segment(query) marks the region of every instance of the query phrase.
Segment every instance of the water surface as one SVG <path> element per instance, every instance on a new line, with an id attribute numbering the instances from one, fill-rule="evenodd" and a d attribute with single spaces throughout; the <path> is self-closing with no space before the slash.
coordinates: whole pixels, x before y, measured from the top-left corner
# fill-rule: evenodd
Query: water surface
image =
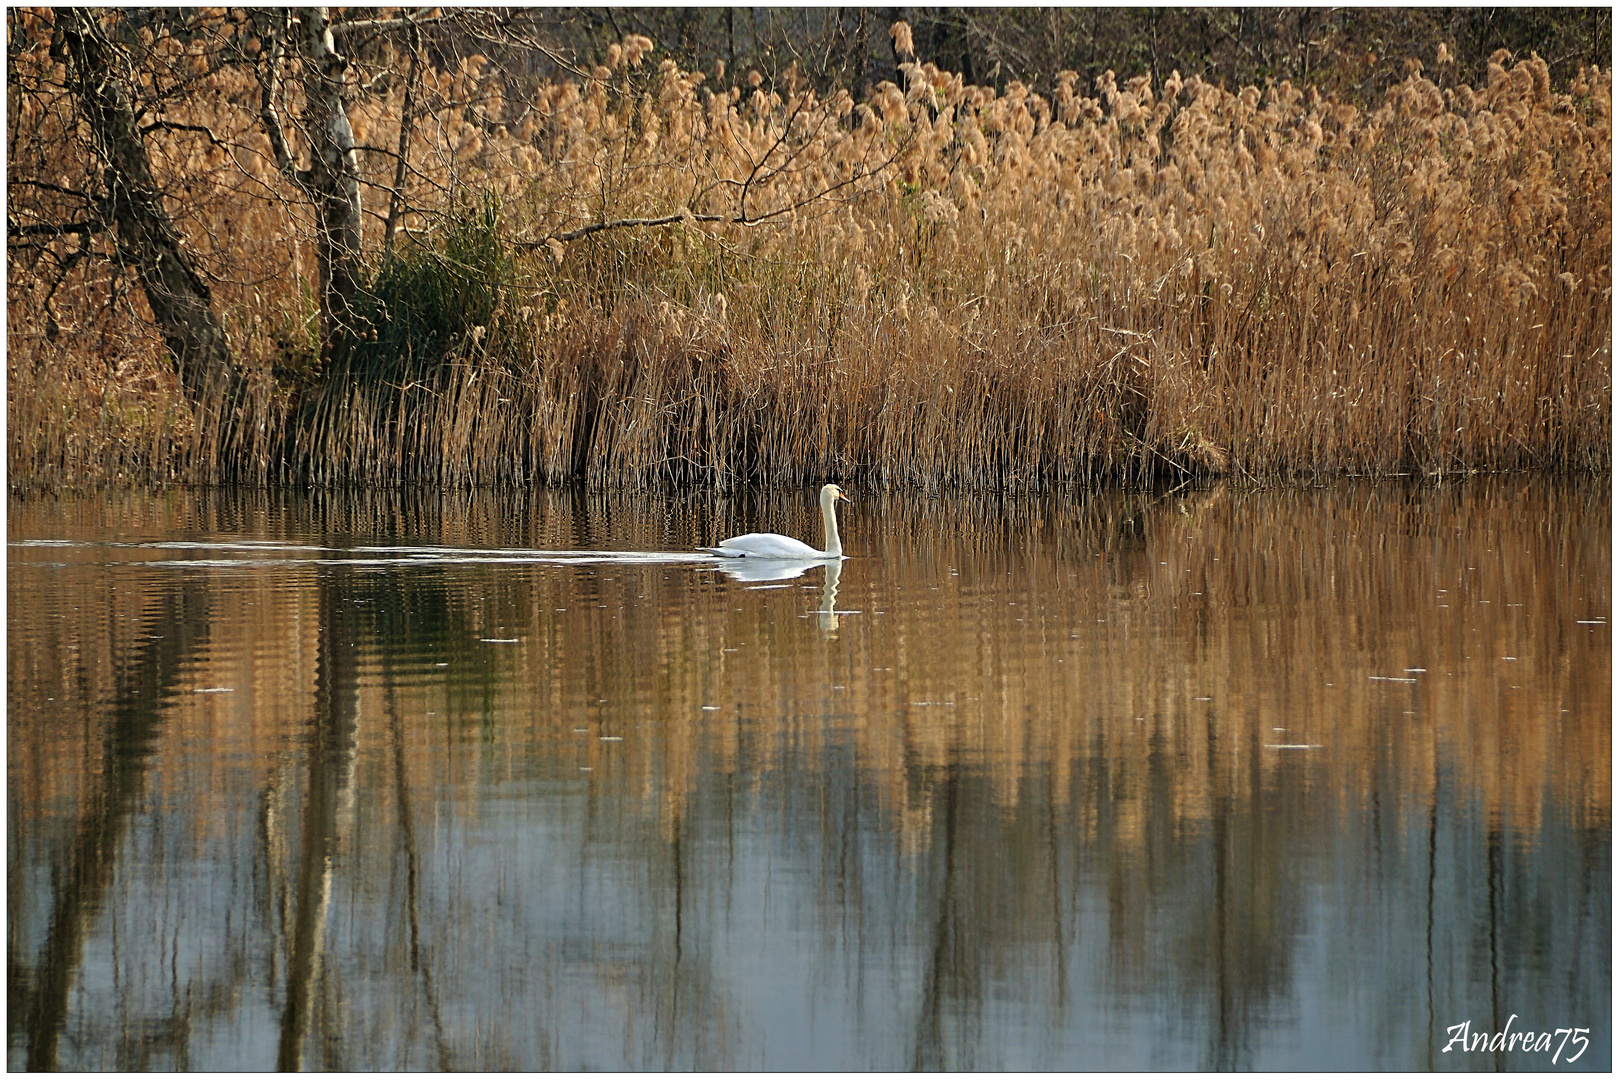
<path id="1" fill-rule="evenodd" d="M 739 580 L 686 553 L 729 534 L 766 528 L 818 540 L 814 492 L 714 495 L 169 492 L 10 502 L 7 583 L 9 1065 L 15 1069 L 636 1069 L 1553 1068 L 1552 1051 L 1444 1052 L 1455 1024 L 1477 1033 L 1591 1029 L 1575 1070 L 1611 1066 L 1610 509 L 1606 486 L 1517 479 L 1438 487 L 1347 485 L 1305 490 L 1112 491 L 1012 498 L 863 494 L 842 514 L 848 561 Z"/>

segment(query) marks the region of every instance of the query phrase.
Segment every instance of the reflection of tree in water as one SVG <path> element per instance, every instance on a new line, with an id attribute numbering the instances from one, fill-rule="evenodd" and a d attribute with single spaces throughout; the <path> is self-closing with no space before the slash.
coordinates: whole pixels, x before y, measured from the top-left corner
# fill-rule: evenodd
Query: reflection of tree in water
<path id="1" fill-rule="evenodd" d="M 1289 956 L 1297 937 L 1298 888 L 1285 872 L 1290 828 L 1258 807 L 1224 806 L 1205 833 L 1185 835 L 1171 818 L 1172 761 L 1158 756 L 1142 781 L 1156 792 L 1145 800 L 1146 821 L 1123 821 L 1113 814 L 1115 789 L 1107 746 L 1097 746 L 1098 753 L 1074 774 L 1075 789 L 1059 810 L 1048 787 L 1031 778 L 1026 797 L 1029 808 L 1008 813 L 987 803 L 987 784 L 962 784 L 959 769 L 938 788 L 936 844 L 961 851 L 934 855 L 943 894 L 936 900 L 939 916 L 925 998 L 932 1012 L 925 1015 L 914 1065 L 924 1068 L 972 1068 L 973 1026 L 961 1024 L 958 1048 L 949 1047 L 937 1017 L 961 1014 L 965 1020 L 981 1003 L 987 982 L 1050 950 L 1053 1026 L 1073 1003 L 1065 999 L 1066 942 L 1074 932 L 1070 918 L 1087 878 L 1106 883 L 1108 948 L 1113 980 L 1122 992 L 1162 992 L 1164 976 L 1181 985 L 1177 1010 L 1214 1040 L 1203 1068 L 1242 1068 L 1249 1027 L 1286 988 Z M 1073 825 L 1082 816 L 1095 822 L 1088 837 L 1080 837 Z M 935 997 L 955 1003 L 954 1010 L 941 1008 Z"/>
<path id="2" fill-rule="evenodd" d="M 324 1067 L 569 1068 L 558 1042 L 570 1019 L 565 997 L 580 979 L 610 987 L 627 1002 L 623 1058 L 644 1069 L 723 1068 L 728 1045 L 725 1005 L 688 926 L 690 855 L 678 815 L 667 827 L 623 818 L 623 791 L 607 788 L 588 807 L 577 853 L 579 866 L 598 858 L 633 858 L 646 876 L 641 888 L 613 894 L 623 906 L 534 948 L 517 926 L 477 934 L 487 881 L 466 881 L 467 893 L 443 893 L 444 851 L 421 850 L 421 819 L 437 817 L 435 790 L 419 791 L 405 757 L 420 753 L 399 713 L 399 681 L 415 672 L 397 659 L 427 650 L 459 668 L 449 690 L 449 738 L 467 723 L 475 740 L 497 742 L 508 734 L 494 725 L 499 674 L 482 661 L 477 635 L 491 633 L 442 574 L 364 575 L 339 571 L 322 575 L 317 703 L 304 740 L 302 785 L 284 769 L 266 790 L 263 847 L 283 994 L 278 1062 L 284 1068 Z M 375 661 L 384 707 L 382 715 L 360 714 L 359 668 Z M 511 970 L 473 971 L 478 956 L 491 952 L 522 971 L 520 987 L 498 990 L 513 978 Z M 331 923 L 334 904 L 344 920 L 376 929 L 369 942 L 347 940 Z M 358 742 L 387 745 L 386 753 L 368 765 L 355 758 Z M 387 639 L 396 647 L 377 657 L 360 656 L 355 643 Z M 481 1012 L 470 1028 L 464 1011 L 473 1000 Z M 355 1034 L 370 1027 L 380 1034 L 374 1043 Z M 356 947 L 370 959 L 355 969 Z M 356 784 L 368 797 L 356 806 Z"/>
<path id="3" fill-rule="evenodd" d="M 1179 959 L 1174 965 L 1182 982 L 1183 1007 L 1190 1015 L 1205 1014 L 1209 1044 L 1201 1067 L 1222 1070 L 1251 1068 L 1251 1031 L 1271 1007 L 1287 998 L 1294 949 L 1303 941 L 1303 893 L 1298 869 L 1303 837 L 1319 827 L 1301 786 L 1285 781 L 1276 790 L 1250 784 L 1244 792 L 1218 795 L 1205 837 L 1199 843 L 1165 844 L 1172 863 L 1164 882 L 1183 894 L 1170 901 L 1177 915 L 1190 915 L 1167 942 Z M 1153 770 L 1167 789 L 1172 765 L 1154 756 Z"/>
<path id="4" fill-rule="evenodd" d="M 986 1016 L 1007 1003 L 1034 1008 L 1023 1015 L 1041 1067 L 1076 1064 L 1062 1040 L 1087 1004 L 1072 988 L 1089 982 L 1077 959 L 1078 908 L 1086 893 L 1105 895 L 1108 979 L 1123 998 L 1142 995 L 1165 1002 L 1159 1018 L 1181 1042 L 1194 1031 L 1206 1040 L 1203 1068 L 1250 1066 L 1253 1044 L 1290 995 L 1294 952 L 1304 940 L 1308 860 L 1314 837 L 1329 825 L 1331 807 L 1312 806 L 1307 779 L 1292 780 L 1255 793 L 1218 796 L 1218 812 L 1205 828 L 1189 828 L 1173 814 L 1176 759 L 1169 753 L 1154 754 L 1146 774 L 1130 776 L 1100 734 L 1061 792 L 1049 770 L 1027 773 L 1015 804 L 1008 806 L 987 770 L 956 762 L 908 769 L 913 799 L 923 805 L 920 850 L 904 851 L 879 796 L 862 778 L 846 748 L 827 747 L 817 762 L 784 762 L 776 795 L 783 817 L 819 813 L 818 840 L 804 835 L 801 860 L 819 860 L 820 899 L 829 945 L 865 971 L 867 958 L 904 945 L 916 964 L 895 974 L 901 992 L 915 991 L 907 1056 L 886 1066 L 919 1069 L 981 1069 Z M 857 975 L 856 994 L 869 991 Z"/>
<path id="5" fill-rule="evenodd" d="M 818 762 L 780 769 L 778 785 L 761 800 L 768 813 L 819 820 L 819 832 L 800 834 L 795 861 L 819 862 L 817 904 L 828 949 L 852 967 L 845 988 L 859 1014 L 869 1014 L 871 1048 L 841 1047 L 850 1059 L 887 1069 L 970 1069 L 1001 1065 L 980 1058 L 985 1007 L 999 1001 L 1042 1006 L 1051 1030 L 1060 1030 L 1069 1000 L 1066 946 L 1074 896 L 1072 834 L 1044 778 L 1032 777 L 1016 807 L 997 803 L 992 776 L 957 760 L 941 766 L 917 764 L 908 770 L 914 814 L 927 820 L 919 849 L 909 850 L 889 819 L 893 809 L 862 774 L 844 747 L 825 747 Z"/>
<path id="6" fill-rule="evenodd" d="M 27 1048 L 26 1068 L 34 1072 L 59 1068 L 59 1044 L 66 1030 L 73 986 L 80 976 L 85 945 L 107 907 L 132 819 L 138 816 L 151 760 L 163 722 L 163 700 L 172 694 L 186 663 L 209 635 L 206 593 L 193 580 L 179 579 L 150 599 L 136 626 L 142 642 L 119 664 L 115 692 L 101 734 L 101 759 L 90 789 L 81 796 L 78 822 L 68 849 L 51 859 L 58 864 L 46 938 L 35 962 L 30 963 L 17 936 L 20 911 L 14 895 L 8 937 L 8 1023 L 13 1041 L 20 1035 Z M 189 1026 L 182 1016 L 135 1025 L 135 1037 L 121 1043 L 116 1054 L 120 1068 L 142 1068 L 158 1048 L 183 1063 Z M 234 956 L 221 955 L 222 971 L 193 976 L 184 991 L 203 1015 L 223 1009 L 236 987 Z"/>
<path id="7" fill-rule="evenodd" d="M 994 912 L 975 910 L 981 891 L 976 887 L 968 853 L 959 851 L 962 809 L 959 766 L 951 763 L 934 782 L 939 807 L 935 835 L 939 840 L 937 857 L 928 860 L 936 891 L 932 897 L 932 918 L 919 909 L 919 923 L 926 935 L 926 958 L 923 963 L 921 1005 L 911 1066 L 914 1070 L 973 1069 L 972 1047 L 976 1044 L 978 1008 L 984 997 L 985 938 L 994 934 L 993 924 L 984 920 Z"/>
<path id="8" fill-rule="evenodd" d="M 332 881 L 345 840 L 353 831 L 355 754 L 357 750 L 359 669 L 356 651 L 359 628 L 343 586 L 348 574 L 322 574 L 319 585 L 319 647 L 314 714 L 310 719 L 305 744 L 306 770 L 303 804 L 295 825 L 299 839 L 288 883 L 283 886 L 289 918 L 281 928 L 286 955 L 277 1065 L 281 1071 L 299 1071 L 309 1066 L 307 1039 L 316 1033 L 322 1068 L 339 1068 L 342 1023 L 331 1023 L 341 995 L 323 994 L 328 988 L 326 956 Z M 267 826 L 267 850 L 285 846 Z M 281 867 L 271 864 L 271 876 Z"/>

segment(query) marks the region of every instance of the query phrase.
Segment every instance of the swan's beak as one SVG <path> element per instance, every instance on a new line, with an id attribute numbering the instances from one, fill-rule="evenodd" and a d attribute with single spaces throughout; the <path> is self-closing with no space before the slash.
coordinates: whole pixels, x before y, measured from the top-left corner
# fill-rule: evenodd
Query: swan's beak
<path id="1" fill-rule="evenodd" d="M 836 500 L 848 501 L 852 503 L 852 499 L 841 487 L 836 490 Z"/>

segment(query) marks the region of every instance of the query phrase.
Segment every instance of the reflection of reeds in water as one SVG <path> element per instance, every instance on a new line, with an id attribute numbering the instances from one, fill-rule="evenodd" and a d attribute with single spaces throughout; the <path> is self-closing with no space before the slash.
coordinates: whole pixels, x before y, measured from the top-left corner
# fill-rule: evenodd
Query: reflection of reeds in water
<path id="1" fill-rule="evenodd" d="M 1301 769 L 1345 807 L 1392 782 L 1405 800 L 1430 799 L 1441 769 L 1514 829 L 1534 829 L 1549 799 L 1588 824 L 1608 818 L 1607 655 L 1586 641 L 1608 609 L 1601 493 L 1528 483 L 1431 490 L 1266 494 L 1099 495 L 1085 500 L 866 498 L 848 513 L 851 559 L 840 571 L 837 607 L 860 611 L 823 639 L 820 572 L 760 591 L 687 566 L 533 567 L 479 580 L 441 569 L 354 583 L 399 660 L 365 659 L 362 699 L 383 692 L 387 668 L 411 664 L 410 678 L 386 690 L 420 726 L 406 760 L 425 782 L 454 783 L 459 718 L 471 707 L 498 726 L 496 757 L 515 769 L 544 747 L 657 797 L 654 813 L 665 821 L 708 774 L 752 776 L 807 766 L 846 742 L 899 821 L 927 831 L 916 770 L 968 767 L 984 773 L 999 804 L 1015 807 L 1034 776 L 1083 823 L 1105 814 L 1122 842 L 1167 812 L 1177 829 L 1211 820 L 1223 799 L 1246 797 Z M 236 582 L 218 593 L 195 682 L 238 687 L 236 694 L 181 696 L 171 728 L 259 758 L 302 721 L 317 643 L 313 618 L 317 575 L 308 567 Z M 323 525 L 301 507 L 295 533 L 422 535 L 450 544 L 677 548 L 759 521 L 769 510 L 703 498 L 654 516 L 621 499 L 550 492 L 514 509 L 488 497 L 418 504 L 399 495 L 349 501 Z M 10 644 L 14 716 L 81 715 L 82 726 L 11 724 L 13 780 L 39 796 L 74 781 L 77 740 L 93 735 L 119 659 L 146 632 L 138 606 L 98 593 L 72 594 L 72 602 L 104 617 L 63 619 Z M 150 527 L 171 528 L 178 514 L 198 530 L 294 518 L 273 500 L 184 497 L 165 503 Z M 1110 772 L 1101 788 L 1078 773 L 1100 754 Z M 14 577 L 12 604 L 33 602 Z M 428 654 L 451 667 L 416 671 Z M 456 672 L 495 665 L 472 682 Z"/>
<path id="2" fill-rule="evenodd" d="M 574 478 L 626 486 L 661 480 L 798 482 L 857 473 L 869 482 L 977 486 L 1236 468 L 1255 476 L 1553 467 L 1605 470 L 1610 450 L 1610 75 L 1592 70 L 1554 93 L 1540 59 L 1491 66 L 1487 86 L 1471 88 L 1414 73 L 1377 109 L 1364 112 L 1287 84 L 1229 92 L 1194 80 L 1106 77 L 1091 98 L 1066 74 L 1048 98 L 1015 83 L 1001 95 L 924 64 L 867 103 L 787 89 L 707 87 L 695 72 L 631 70 L 625 53 L 584 83 L 539 88 L 528 102 L 470 68 L 433 75 L 421 92 L 434 120 L 415 125 L 416 203 L 452 210 L 406 241 L 375 282 L 379 336 L 318 378 L 298 213 L 264 194 L 278 181 L 199 150 L 172 159 L 210 183 L 181 224 L 198 256 L 254 274 L 219 273 L 218 300 L 255 378 L 255 417 L 227 446 L 196 430 L 150 333 L 126 313 L 99 310 L 100 269 L 59 295 L 50 328 L 29 282 L 11 273 L 8 380 L 12 485 L 54 486 L 109 479 L 279 478 L 513 484 Z M 725 200 L 759 160 L 769 163 L 744 209 L 767 224 L 690 220 L 666 229 L 607 231 L 563 245 L 541 241 L 598 220 L 669 212 L 702 187 L 695 214 L 735 215 Z M 172 119 L 247 141 L 254 114 L 211 114 L 199 99 L 176 103 Z M 397 124 L 399 87 L 355 102 L 357 131 L 387 131 Z M 495 217 L 449 206 L 450 190 L 499 196 Z M 380 200 L 394 163 L 369 160 Z"/>

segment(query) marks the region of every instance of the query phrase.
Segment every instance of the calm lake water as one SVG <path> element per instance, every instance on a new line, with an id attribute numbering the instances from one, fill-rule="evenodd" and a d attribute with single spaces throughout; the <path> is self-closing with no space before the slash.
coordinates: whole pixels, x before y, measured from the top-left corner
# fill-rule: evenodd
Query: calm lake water
<path id="1" fill-rule="evenodd" d="M 736 580 L 685 551 L 761 528 L 820 540 L 814 491 L 737 495 L 172 492 L 10 502 L 7 532 L 9 1066 L 13 1069 L 1048 1069 L 1149 1068 L 1609 1069 L 1611 1062 L 1611 510 L 1608 486 L 1519 478 L 1452 485 L 1098 492 L 1007 498 L 862 493 L 841 513 L 848 561 L 787 578 Z"/>

